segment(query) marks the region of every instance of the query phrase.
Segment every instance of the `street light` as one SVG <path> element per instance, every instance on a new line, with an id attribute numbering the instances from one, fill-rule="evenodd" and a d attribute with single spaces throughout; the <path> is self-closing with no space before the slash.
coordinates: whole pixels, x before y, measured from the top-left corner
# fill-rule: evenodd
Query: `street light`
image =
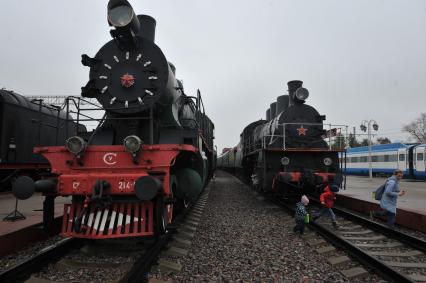
<path id="1" fill-rule="evenodd" d="M 372 143 L 371 138 L 371 126 L 372 126 L 374 131 L 378 131 L 379 127 L 379 126 L 375 120 L 372 119 L 368 121 L 367 120 L 363 120 L 360 126 L 360 129 L 364 132 L 366 132 L 368 129 L 368 148 L 369 152 L 368 156 L 369 168 L 369 177 L 371 181 L 372 179 L 372 165 L 371 146 Z M 367 127 L 366 125 L 367 123 Z"/>

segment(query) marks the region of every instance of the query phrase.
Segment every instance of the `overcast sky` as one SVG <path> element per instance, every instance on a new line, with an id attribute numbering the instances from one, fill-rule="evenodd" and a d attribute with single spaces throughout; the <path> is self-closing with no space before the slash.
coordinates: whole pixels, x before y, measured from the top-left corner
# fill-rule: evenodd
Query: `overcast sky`
<path id="1" fill-rule="evenodd" d="M 308 103 L 327 116 L 327 122 L 358 126 L 363 119 L 376 119 L 380 127 L 379 136 L 387 136 L 393 140 L 405 138 L 400 130 L 402 126 L 426 111 L 426 0 L 400 0 L 307 1 L 263 0 L 210 0 L 166 0 L 130 0 L 137 14 L 148 14 L 157 19 L 156 41 L 169 60 L 177 66 L 177 77 L 183 80 L 187 94 L 195 94 L 197 87 L 201 90 L 208 114 L 216 125 L 216 142 L 219 148 L 236 145 L 242 128 L 253 121 L 264 117 L 266 108 L 279 96 L 287 92 L 286 82 L 295 79 L 303 80 L 311 95 Z M 78 95 L 88 79 L 88 69 L 80 64 L 80 57 L 84 52 L 93 57 L 102 45 L 110 39 L 106 16 L 107 1 L 94 0 L 52 1 L 14 1 L 0 0 L 0 86 L 25 95 Z"/>

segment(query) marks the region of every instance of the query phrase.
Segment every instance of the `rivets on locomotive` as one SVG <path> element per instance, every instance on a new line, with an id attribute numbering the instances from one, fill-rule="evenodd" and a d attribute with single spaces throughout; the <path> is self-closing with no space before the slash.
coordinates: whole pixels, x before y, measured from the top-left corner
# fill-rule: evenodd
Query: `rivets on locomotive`
<path id="1" fill-rule="evenodd" d="M 109 78 L 106 76 L 99 76 L 99 79 L 104 79 L 105 80 Z"/>
<path id="2" fill-rule="evenodd" d="M 140 52 L 136 58 L 136 61 L 139 61 L 141 59 L 142 55 Z"/>
<path id="3" fill-rule="evenodd" d="M 156 80 L 159 79 L 155 76 L 151 76 L 147 79 L 152 80 Z"/>
<path id="4" fill-rule="evenodd" d="M 145 94 L 146 93 L 151 96 L 152 96 L 155 94 L 149 90 L 145 90 Z"/>
<path id="5" fill-rule="evenodd" d="M 114 97 L 110 100 L 110 104 L 113 104 L 116 99 L 116 97 Z"/>
<path id="6" fill-rule="evenodd" d="M 143 105 L 144 103 L 141 97 L 138 97 L 139 104 Z"/>
<path id="7" fill-rule="evenodd" d="M 125 108 L 128 108 L 128 101 L 126 99 L 125 104 Z"/>
<path id="8" fill-rule="evenodd" d="M 146 67 L 150 65 L 151 63 L 151 61 L 148 61 L 144 63 L 144 67 Z"/>
<path id="9" fill-rule="evenodd" d="M 113 57 L 116 62 L 120 62 L 119 61 L 118 57 L 114 55 L 114 57 Z"/>
<path id="10" fill-rule="evenodd" d="M 111 66 L 107 64 L 104 64 L 104 66 L 110 70 L 111 70 Z"/>
<path id="11" fill-rule="evenodd" d="M 106 92 L 108 88 L 108 86 L 104 86 L 106 87 L 102 88 L 101 92 L 102 94 Z"/>
<path id="12" fill-rule="evenodd" d="M 126 60 L 130 59 L 129 58 L 129 52 L 127 50 L 126 55 Z"/>

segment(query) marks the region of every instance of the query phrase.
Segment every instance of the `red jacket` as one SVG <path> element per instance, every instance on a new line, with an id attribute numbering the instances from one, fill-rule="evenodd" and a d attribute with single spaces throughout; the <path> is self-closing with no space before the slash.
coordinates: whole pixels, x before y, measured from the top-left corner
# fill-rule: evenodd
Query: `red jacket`
<path id="1" fill-rule="evenodd" d="M 320 196 L 320 202 L 325 204 L 325 207 L 330 208 L 332 208 L 334 205 L 334 200 L 336 199 L 335 195 L 330 189 L 328 185 L 327 185 L 324 190 L 324 191 Z"/>

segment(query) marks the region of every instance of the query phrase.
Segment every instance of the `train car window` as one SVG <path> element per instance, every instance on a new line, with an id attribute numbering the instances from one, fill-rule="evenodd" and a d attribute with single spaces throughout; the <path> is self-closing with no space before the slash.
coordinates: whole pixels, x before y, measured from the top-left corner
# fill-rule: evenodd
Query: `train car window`
<path id="1" fill-rule="evenodd" d="M 381 156 L 377 156 L 377 162 L 384 162 L 384 157 L 382 154 Z"/>
<path id="2" fill-rule="evenodd" d="M 389 162 L 389 155 L 384 155 L 384 162 Z"/>
<path id="3" fill-rule="evenodd" d="M 363 163 L 367 162 L 367 156 L 361 156 L 360 158 L 360 162 L 365 162 Z"/>
<path id="4" fill-rule="evenodd" d="M 417 153 L 417 161 L 423 161 L 424 157 L 424 154 L 422 153 Z"/>
<path id="5" fill-rule="evenodd" d="M 372 162 L 378 162 L 378 156 L 372 156 Z"/>
<path id="6" fill-rule="evenodd" d="M 392 162 L 396 162 L 398 160 L 398 156 L 395 154 L 389 156 L 389 161 Z"/>
<path id="7" fill-rule="evenodd" d="M 405 154 L 400 154 L 399 157 L 399 161 L 405 161 Z"/>

